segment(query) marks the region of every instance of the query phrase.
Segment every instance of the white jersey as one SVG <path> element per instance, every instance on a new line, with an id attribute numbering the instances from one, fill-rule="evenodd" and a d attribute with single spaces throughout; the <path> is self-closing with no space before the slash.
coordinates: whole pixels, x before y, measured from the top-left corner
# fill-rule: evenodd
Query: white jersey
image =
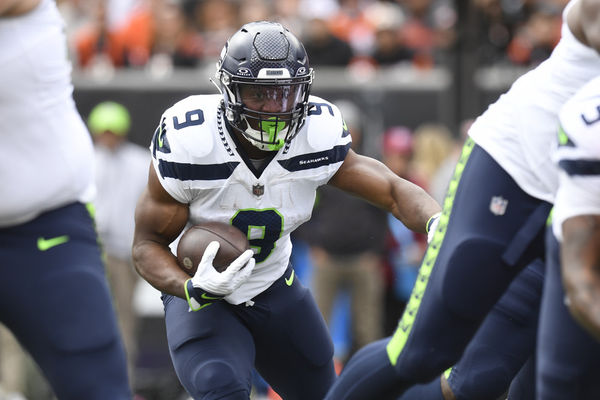
<path id="1" fill-rule="evenodd" d="M 552 203 L 558 182 L 557 169 L 550 159 L 550 155 L 555 143 L 558 120 L 558 113 L 561 107 L 583 84 L 600 74 L 600 55 L 593 49 L 582 44 L 574 37 L 567 24 L 567 13 L 575 1 L 570 1 L 563 13 L 562 38 L 549 58 L 533 70 L 520 77 L 512 86 L 508 92 L 503 95 L 482 114 L 471 127 L 469 134 L 475 142 L 494 158 L 525 192 L 532 196 Z"/>
<path id="2" fill-rule="evenodd" d="M 553 155 L 554 160 L 560 168 L 559 179 L 559 187 L 553 213 L 553 232 L 558 239 L 562 241 L 562 224 L 568 218 L 580 215 L 600 215 L 600 77 L 586 84 L 576 95 L 565 104 L 560 113 L 560 122 L 559 145 Z"/>
<path id="3" fill-rule="evenodd" d="M 88 202 L 94 194 L 93 149 L 89 134 L 72 101 L 71 66 L 67 56 L 66 39 L 63 32 L 63 23 L 53 0 L 43 0 L 34 10 L 22 16 L 0 18 L 0 135 L 2 142 L 3 153 L 0 159 L 0 181 L 2 185 L 0 208 L 0 228 L 27 222 L 43 212 L 76 201 Z"/>
<path id="4" fill-rule="evenodd" d="M 254 297 L 266 289 L 286 271 L 292 249 L 290 233 L 311 217 L 317 187 L 326 183 L 341 165 L 351 145 L 351 138 L 343 123 L 339 110 L 333 104 L 314 96 L 310 97 L 311 108 L 305 123 L 296 137 L 287 145 L 278 151 L 262 172 L 256 170 L 251 161 L 236 150 L 236 144 L 225 127 L 224 119 L 219 107 L 222 97 L 218 95 L 199 95 L 189 97 L 177 103 L 165 112 L 150 147 L 153 155 L 153 164 L 162 185 L 171 196 L 179 202 L 189 204 L 190 210 L 189 224 L 195 224 L 206 221 L 220 221 L 234 225 L 247 234 L 255 254 L 256 266 L 250 278 L 236 291 L 225 299 L 232 304 L 239 304 Z"/>

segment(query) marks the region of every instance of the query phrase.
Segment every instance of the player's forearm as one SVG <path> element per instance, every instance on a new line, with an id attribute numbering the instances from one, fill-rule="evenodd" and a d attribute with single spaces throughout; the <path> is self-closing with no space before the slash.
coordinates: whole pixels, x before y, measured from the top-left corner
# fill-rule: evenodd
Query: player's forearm
<path id="1" fill-rule="evenodd" d="M 159 291 L 185 299 L 184 283 L 190 277 L 177 266 L 177 262 L 175 256 L 170 252 L 169 248 L 148 240 L 134 243 L 132 254 L 135 267 L 139 275 Z"/>
<path id="2" fill-rule="evenodd" d="M 426 233 L 426 225 L 429 219 L 435 214 L 441 211 L 439 204 L 422 188 L 406 180 L 402 180 L 394 183 L 392 187 L 392 197 L 394 201 L 391 211 L 394 216 L 404 223 L 404 225 L 415 232 Z"/>
<path id="3" fill-rule="evenodd" d="M 568 287 L 567 292 L 567 297 L 570 311 L 572 315 L 582 327 L 599 340 L 600 340 L 600 282 L 596 281 L 592 282 L 586 282 L 586 279 L 575 278 L 576 282 L 574 286 L 573 283 L 567 284 L 565 281 L 565 286 Z M 569 280 L 575 279 L 570 276 Z"/>
<path id="4" fill-rule="evenodd" d="M 563 233 L 564 237 L 561 249 L 561 264 L 563 279 L 571 313 L 585 329 L 600 340 L 600 216 L 578 216 L 567 220 L 563 225 Z"/>

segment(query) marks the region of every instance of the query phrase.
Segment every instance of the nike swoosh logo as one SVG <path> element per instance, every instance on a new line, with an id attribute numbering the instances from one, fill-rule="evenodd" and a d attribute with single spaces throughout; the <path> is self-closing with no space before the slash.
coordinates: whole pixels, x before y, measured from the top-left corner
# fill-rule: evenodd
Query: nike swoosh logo
<path id="1" fill-rule="evenodd" d="M 202 293 L 201 296 L 202 299 L 209 300 L 220 300 L 223 298 L 221 297 L 215 297 L 209 296 L 205 293 Z"/>
<path id="2" fill-rule="evenodd" d="M 54 247 L 64 243 L 68 242 L 70 236 L 66 235 L 62 235 L 57 237 L 46 239 L 42 237 L 39 237 L 37 241 L 37 246 L 40 251 L 46 251 Z"/>
<path id="3" fill-rule="evenodd" d="M 285 282 L 287 286 L 291 286 L 293 282 L 295 274 L 295 272 L 293 269 L 292 272 L 289 278 L 285 278 Z"/>

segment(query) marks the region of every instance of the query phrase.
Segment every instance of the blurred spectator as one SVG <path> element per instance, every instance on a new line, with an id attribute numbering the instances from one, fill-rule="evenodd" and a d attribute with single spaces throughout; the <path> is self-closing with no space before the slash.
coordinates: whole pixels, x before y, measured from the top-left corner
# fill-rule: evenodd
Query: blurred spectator
<path id="1" fill-rule="evenodd" d="M 474 10 L 474 15 L 470 22 L 474 25 L 471 29 L 473 33 L 470 39 L 472 39 L 474 48 L 472 54 L 477 56 L 476 62 L 482 64 L 487 65 L 502 61 L 505 57 L 505 53 L 512 36 L 512 30 L 510 25 L 503 16 L 503 12 L 499 0 L 471 0 Z"/>
<path id="2" fill-rule="evenodd" d="M 357 0 L 339 0 L 340 7 L 336 13 L 331 15 L 328 21 L 331 31 L 334 35 L 350 44 L 355 55 L 361 57 L 365 57 L 370 56 L 375 40 L 375 28 L 365 13 L 368 2 Z"/>
<path id="3" fill-rule="evenodd" d="M 456 32 L 457 14 L 453 4 L 450 0 L 396 0 L 404 9 L 407 20 L 403 25 L 401 31 L 405 46 L 414 51 L 413 61 L 416 66 L 426 68 L 442 62 L 444 53 L 451 49 L 456 40 Z"/>
<path id="4" fill-rule="evenodd" d="M 391 335 L 396 328 L 398 320 L 402 314 L 409 297 L 418 273 L 418 269 L 425 249 L 425 235 L 415 234 L 389 213 L 387 219 L 388 234 L 386 239 L 385 262 L 386 280 L 385 303 L 384 335 Z M 413 152 L 413 143 L 412 132 L 405 126 L 392 126 L 383 133 L 382 148 L 382 161 L 395 173 L 403 178 L 415 183 L 419 184 L 411 174 L 411 163 Z"/>
<path id="5" fill-rule="evenodd" d="M 419 182 L 415 182 L 414 178 L 411 174 L 411 162 L 413 155 L 413 135 L 411 130 L 404 126 L 392 126 L 385 131 L 382 138 L 382 160 L 386 166 L 399 176 L 419 184 Z"/>
<path id="6" fill-rule="evenodd" d="M 97 230 L 103 245 L 107 275 L 111 286 L 120 327 L 128 358 L 131 380 L 135 379 L 134 368 L 137 351 L 137 333 L 136 329 L 137 317 L 133 308 L 133 296 L 136 283 L 139 278 L 134 269 L 131 256 L 131 246 L 133 238 L 135 205 L 145 186 L 150 160 L 149 151 L 128 141 L 127 136 L 130 129 L 130 116 L 128 110 L 120 104 L 108 101 L 96 105 L 89 114 L 88 125 L 94 141 L 95 152 L 97 197 L 95 202 Z"/>
<path id="7" fill-rule="evenodd" d="M 379 66 L 393 65 L 405 61 L 409 62 L 413 59 L 414 53 L 413 51 L 403 46 L 401 39 L 396 30 L 387 28 L 378 29 L 376 33 L 376 39 L 374 52 L 372 56 L 375 63 Z"/>
<path id="8" fill-rule="evenodd" d="M 454 140 L 451 132 L 445 125 L 436 123 L 424 123 L 417 127 L 413 134 L 414 145 L 413 164 L 413 175 L 418 177 L 419 185 L 428 191 L 430 190 L 430 184 L 433 176 L 442 164 L 452 152 L 454 147 Z"/>
<path id="9" fill-rule="evenodd" d="M 305 30 L 305 17 L 302 13 L 303 10 L 300 4 L 302 0 L 278 0 L 273 2 L 274 10 L 275 8 L 274 20 L 280 23 L 293 33 L 298 37 L 302 37 Z M 324 0 L 319 0 L 319 3 L 328 3 Z M 308 7 L 305 10 L 310 11 Z"/>
<path id="10" fill-rule="evenodd" d="M 80 67 L 95 68 L 104 67 L 108 68 L 125 66 L 126 62 L 125 58 L 126 46 L 122 31 L 110 29 L 107 22 L 105 1 L 94 2 L 91 8 L 90 19 L 75 35 L 74 43 L 76 61 Z"/>
<path id="11" fill-rule="evenodd" d="M 142 67 L 148 64 L 156 69 L 158 62 L 167 71 L 171 66 L 180 67 L 195 67 L 202 55 L 203 44 L 198 33 L 194 31 L 189 21 L 175 0 L 146 0 L 143 6 L 137 9 L 133 14 L 129 22 L 122 30 L 126 46 L 126 65 L 134 67 Z"/>
<path id="12" fill-rule="evenodd" d="M 547 59 L 560 39 L 562 18 L 560 10 L 556 8 L 546 5 L 539 5 L 535 10 L 521 29 L 520 28 L 510 43 L 508 49 L 508 56 L 511 62 L 519 65 L 534 66 Z"/>
<path id="13" fill-rule="evenodd" d="M 65 22 L 65 32 L 69 41 L 71 41 L 75 34 L 77 32 L 81 29 L 89 22 L 90 16 L 90 9 L 92 8 L 89 3 L 90 0 L 56 0 L 57 6 L 62 17 Z M 74 43 L 68 42 L 70 52 L 74 51 L 73 50 Z"/>
<path id="14" fill-rule="evenodd" d="M 185 0 L 185 11 L 191 18 L 193 29 L 200 33 L 203 43 L 203 58 L 215 59 L 218 58 L 224 43 L 238 29 L 238 2 L 231 0 Z"/>
<path id="15" fill-rule="evenodd" d="M 313 18 L 307 22 L 303 42 L 308 54 L 310 62 L 312 66 L 347 66 L 350 62 L 353 56 L 352 49 L 349 44 L 334 36 L 329 29 L 327 22 L 320 18 Z"/>
<path id="16" fill-rule="evenodd" d="M 202 42 L 199 34 L 194 31 L 176 1 L 172 0 L 147 0 L 133 11 L 129 20 L 118 29 L 110 29 L 107 23 L 105 1 L 99 1 L 96 6 L 93 20 L 76 35 L 75 46 L 77 54 L 76 59 L 81 67 L 92 69 L 102 67 L 144 67 L 150 62 L 154 63 L 158 60 L 162 65 L 168 69 L 173 66 L 178 67 L 195 67 L 202 55 Z"/>
<path id="17" fill-rule="evenodd" d="M 460 124 L 458 137 L 453 140 L 452 150 L 433 174 L 430 180 L 429 187 L 429 193 L 439 204 L 443 204 L 443 203 L 449 183 L 454 173 L 454 169 L 462 151 L 463 145 L 468 135 L 468 131 L 473 122 L 473 119 L 467 119 Z"/>
<path id="18" fill-rule="evenodd" d="M 568 0 L 515 0 L 511 1 L 493 0 L 471 0 L 475 13 L 471 21 L 476 24 L 474 37 L 477 43 L 477 48 L 475 52 L 478 56 L 477 62 L 482 65 L 486 65 L 511 62 L 523 65 L 535 65 L 548 56 L 560 36 L 560 21 L 561 13 Z"/>
<path id="19" fill-rule="evenodd" d="M 400 32 L 406 18 L 401 8 L 396 3 L 381 3 L 377 2 L 370 5 L 365 11 L 367 19 L 372 22 L 375 29 L 375 36 L 374 47 L 371 56 L 376 65 L 381 66 L 391 65 L 406 61 L 410 62 L 413 58 L 414 52 L 406 47 L 402 36 Z"/>
<path id="20" fill-rule="evenodd" d="M 247 0 L 240 3 L 239 8 L 239 20 L 238 25 L 240 26 L 253 21 L 270 20 L 274 12 L 273 6 L 266 0 Z"/>
<path id="21" fill-rule="evenodd" d="M 315 299 L 327 323 L 331 322 L 332 309 L 336 299 L 343 291 L 347 291 L 350 297 L 351 309 L 351 325 L 352 347 L 348 356 L 361 347 L 383 336 L 383 285 L 381 265 L 381 257 L 385 238 L 386 214 L 379 209 L 359 199 L 332 187 L 325 186 L 319 189 L 319 198 L 311 223 L 311 254 L 314 266 L 313 277 L 313 284 Z M 360 111 L 353 103 L 337 102 L 353 139 L 352 145 L 356 152 L 360 152 L 362 128 L 360 124 Z"/>
<path id="22" fill-rule="evenodd" d="M 133 11 L 147 0 L 100 0 L 107 2 L 106 8 L 107 6 L 106 17 L 108 26 L 112 29 L 117 30 L 127 25 L 131 16 Z M 90 1 L 99 1 L 97 0 L 87 0 Z"/>

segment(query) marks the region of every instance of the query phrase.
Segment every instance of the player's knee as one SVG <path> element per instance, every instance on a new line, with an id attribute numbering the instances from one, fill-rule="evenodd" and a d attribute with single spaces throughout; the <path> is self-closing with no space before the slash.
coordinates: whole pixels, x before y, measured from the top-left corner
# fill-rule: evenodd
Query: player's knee
<path id="1" fill-rule="evenodd" d="M 510 378 L 508 371 L 491 367 L 488 369 L 480 369 L 476 371 L 465 371 L 463 379 L 455 379 L 451 376 L 448 383 L 448 387 L 457 398 L 462 399 L 495 399 L 500 397 L 507 389 L 510 383 Z"/>
<path id="2" fill-rule="evenodd" d="M 453 312 L 465 318 L 478 318 L 485 315 L 505 290 L 511 280 L 518 271 L 512 270 L 501 262 L 501 255 L 505 245 L 501 243 L 478 237 L 471 237 L 463 240 L 454 246 L 452 253 L 447 258 L 448 267 L 442 279 L 438 280 L 445 305 Z"/>
<path id="3" fill-rule="evenodd" d="M 426 383 L 439 376 L 440 372 L 445 370 L 451 366 L 455 362 L 458 357 L 446 352 L 432 352 L 430 348 L 419 346 L 411 346 L 409 350 L 403 353 L 401 359 L 401 363 L 404 367 L 398 368 L 410 374 L 410 380 L 420 383 Z M 411 366 L 408 368 L 405 366 Z"/>
<path id="4" fill-rule="evenodd" d="M 189 381 L 189 385 L 184 385 L 195 388 L 194 392 L 198 394 L 202 399 L 211 400 L 209 399 L 230 400 L 248 400 L 249 396 L 249 383 L 243 382 L 239 376 L 229 364 L 223 361 L 217 360 L 211 360 L 193 366 L 188 377 Z"/>

